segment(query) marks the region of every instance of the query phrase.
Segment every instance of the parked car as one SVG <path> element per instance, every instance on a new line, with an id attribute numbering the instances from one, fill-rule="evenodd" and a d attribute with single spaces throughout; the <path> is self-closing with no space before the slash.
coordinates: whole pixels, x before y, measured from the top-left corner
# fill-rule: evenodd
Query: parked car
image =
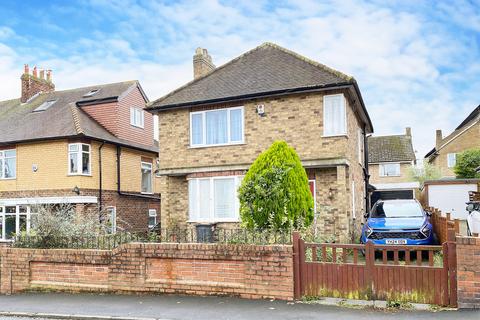
<path id="1" fill-rule="evenodd" d="M 467 220 L 467 232 L 468 236 L 472 236 L 474 234 L 480 234 L 480 202 L 478 201 L 467 202 L 467 209 L 468 213 Z"/>
<path id="2" fill-rule="evenodd" d="M 429 245 L 436 244 L 436 237 L 434 233 L 432 224 L 430 222 L 430 213 L 424 211 L 419 202 L 415 200 L 379 200 L 365 216 L 366 221 L 362 229 L 361 242 L 366 243 L 370 241 L 375 244 L 386 245 L 384 244 L 399 245 Z"/>

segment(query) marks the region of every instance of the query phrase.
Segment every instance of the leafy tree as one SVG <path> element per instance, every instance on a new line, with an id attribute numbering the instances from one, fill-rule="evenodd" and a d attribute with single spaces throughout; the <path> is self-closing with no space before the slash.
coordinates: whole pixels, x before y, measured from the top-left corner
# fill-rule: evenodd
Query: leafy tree
<path id="1" fill-rule="evenodd" d="M 259 155 L 246 174 L 239 189 L 240 211 L 243 226 L 250 229 L 263 229 L 286 230 L 292 228 L 299 228 L 311 225 L 314 215 L 314 203 L 309 187 L 307 175 L 295 150 L 284 141 L 275 141 L 270 148 Z"/>
<path id="2" fill-rule="evenodd" d="M 408 171 L 408 175 L 411 180 L 418 181 L 421 187 L 423 188 L 424 182 L 428 180 L 435 180 L 440 178 L 441 177 L 441 173 L 439 169 L 435 166 L 427 162 L 424 162 L 422 167 L 411 166 Z"/>
<path id="3" fill-rule="evenodd" d="M 457 160 L 454 169 L 455 174 L 457 178 L 462 178 L 466 179 L 471 178 L 480 178 L 480 173 L 477 173 L 476 170 L 480 165 L 480 147 L 475 149 L 470 149 L 458 154 L 457 155 Z"/>

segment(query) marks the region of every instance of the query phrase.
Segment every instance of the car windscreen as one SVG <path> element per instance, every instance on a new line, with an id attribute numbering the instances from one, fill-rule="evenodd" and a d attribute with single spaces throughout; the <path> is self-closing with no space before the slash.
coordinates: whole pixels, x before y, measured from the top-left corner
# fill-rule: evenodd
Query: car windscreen
<path id="1" fill-rule="evenodd" d="M 421 207 L 417 203 L 413 202 L 380 202 L 373 208 L 370 217 L 373 218 L 395 218 L 418 217 L 422 217 L 423 213 Z"/>

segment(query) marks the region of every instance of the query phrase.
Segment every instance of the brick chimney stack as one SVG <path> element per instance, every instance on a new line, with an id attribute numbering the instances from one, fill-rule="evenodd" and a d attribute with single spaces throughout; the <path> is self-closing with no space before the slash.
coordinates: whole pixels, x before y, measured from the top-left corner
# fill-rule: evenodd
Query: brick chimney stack
<path id="1" fill-rule="evenodd" d="M 412 137 L 411 131 L 411 127 L 406 127 L 405 132 L 406 136 L 410 138 Z"/>
<path id="2" fill-rule="evenodd" d="M 438 150 L 440 148 L 443 137 L 442 132 L 442 130 L 438 129 L 436 131 L 436 139 L 435 148 Z"/>
<path id="3" fill-rule="evenodd" d="M 51 79 L 51 70 L 46 70 L 46 80 L 45 77 L 45 71 L 43 70 L 40 71 L 40 77 L 38 77 L 37 72 L 37 67 L 35 66 L 31 75 L 30 72 L 29 65 L 25 63 L 24 68 L 24 72 L 21 77 L 21 102 L 24 103 L 28 101 L 32 97 L 37 94 L 41 92 L 51 92 L 55 90 L 55 87 Z"/>
<path id="4" fill-rule="evenodd" d="M 195 52 L 195 54 L 193 57 L 193 63 L 194 79 L 196 79 L 205 75 L 209 73 L 215 69 L 215 65 L 213 64 L 211 56 L 208 53 L 207 49 L 205 49 L 198 47 Z"/>

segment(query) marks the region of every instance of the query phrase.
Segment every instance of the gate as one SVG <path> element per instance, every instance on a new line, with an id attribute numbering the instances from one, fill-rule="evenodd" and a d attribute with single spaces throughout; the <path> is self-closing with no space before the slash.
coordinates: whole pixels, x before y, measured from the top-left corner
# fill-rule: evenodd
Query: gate
<path id="1" fill-rule="evenodd" d="M 441 246 L 407 246 L 387 245 L 381 246 L 370 243 L 365 245 L 351 244 L 304 243 L 297 232 L 293 234 L 294 257 L 294 264 L 295 298 L 308 297 L 332 297 L 371 300 L 387 300 L 433 304 L 455 307 L 457 303 L 456 272 L 456 253 L 455 243 L 451 242 L 445 243 Z"/>

